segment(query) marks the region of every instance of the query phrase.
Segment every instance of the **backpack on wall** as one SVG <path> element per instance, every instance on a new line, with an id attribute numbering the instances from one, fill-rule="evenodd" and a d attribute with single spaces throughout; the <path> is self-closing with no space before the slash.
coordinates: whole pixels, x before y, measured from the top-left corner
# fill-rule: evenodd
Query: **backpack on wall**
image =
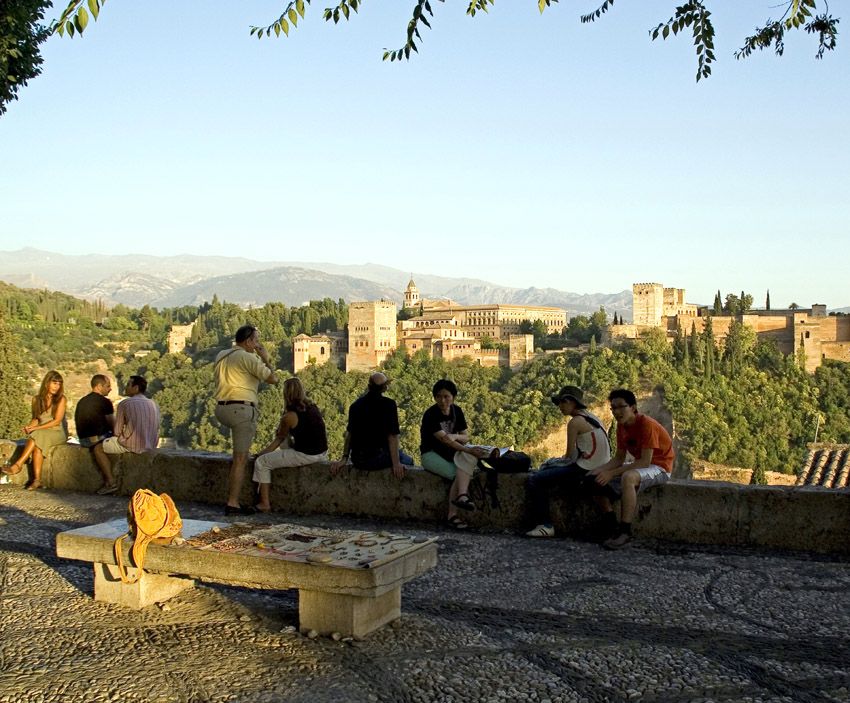
<path id="1" fill-rule="evenodd" d="M 139 489 L 134 494 L 128 504 L 128 532 L 115 540 L 114 552 L 122 582 L 126 584 L 136 583 L 141 577 L 147 548 L 152 541 L 158 544 L 170 544 L 182 529 L 182 521 L 173 500 L 165 493 L 158 495 L 147 489 Z M 132 560 L 139 572 L 132 580 L 123 561 L 123 539 L 127 536 L 133 537 Z"/>
<path id="2" fill-rule="evenodd" d="M 510 450 L 495 458 L 487 458 L 479 460 L 479 464 L 485 471 L 485 483 L 482 489 L 484 499 L 489 493 L 491 508 L 496 509 L 501 508 L 498 496 L 498 473 L 526 473 L 531 467 L 531 458 L 523 452 Z"/>

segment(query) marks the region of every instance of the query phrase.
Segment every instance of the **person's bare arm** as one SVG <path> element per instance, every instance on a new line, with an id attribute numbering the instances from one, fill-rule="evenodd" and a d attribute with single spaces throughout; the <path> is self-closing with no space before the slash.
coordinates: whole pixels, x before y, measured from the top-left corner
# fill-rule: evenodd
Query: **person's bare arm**
<path id="1" fill-rule="evenodd" d="M 289 437 L 291 430 L 297 426 L 298 422 L 298 418 L 296 412 L 288 411 L 282 415 L 274 438 L 271 443 L 258 453 L 257 456 L 269 453 L 275 450 Z"/>
<path id="2" fill-rule="evenodd" d="M 434 433 L 434 437 L 439 441 L 453 450 L 471 454 L 478 458 L 482 458 L 486 456 L 487 452 L 479 447 L 469 446 L 467 443 L 469 442 L 468 429 L 464 432 L 451 435 L 442 430 Z"/>
<path id="3" fill-rule="evenodd" d="M 26 426 L 25 431 L 28 433 L 36 429 L 46 429 L 55 427 L 60 425 L 64 418 L 66 410 L 66 400 L 63 396 L 55 405 L 53 409 L 53 415 L 52 419 L 42 424 L 40 424 L 37 417 L 34 417 L 32 421 Z"/>
<path id="4" fill-rule="evenodd" d="M 567 461 L 578 457 L 578 452 L 576 444 L 579 434 L 592 430 L 588 422 L 584 418 L 579 415 L 571 418 L 567 427 L 567 437 L 566 450 L 563 458 Z"/>
<path id="5" fill-rule="evenodd" d="M 344 468 L 350 464 L 350 452 L 351 436 L 350 432 L 346 431 L 344 437 L 343 457 L 337 461 L 331 462 L 330 466 L 331 474 L 334 476 L 338 474 Z"/>
<path id="6" fill-rule="evenodd" d="M 588 474 L 596 477 L 596 483 L 604 486 L 611 480 L 622 473 L 626 453 L 624 449 L 618 449 L 614 457 L 610 460 L 601 466 L 588 471 Z"/>
<path id="7" fill-rule="evenodd" d="M 405 470 L 400 461 L 400 440 L 399 435 L 388 435 L 389 450 L 392 462 L 392 471 L 394 476 L 398 479 L 404 478 Z"/>
<path id="8" fill-rule="evenodd" d="M 276 385 L 280 382 L 275 373 L 274 369 L 271 368 L 270 361 L 270 357 L 267 351 L 263 345 L 258 343 L 255 348 L 255 351 L 260 358 L 267 367 L 269 374 L 264 380 L 268 385 Z"/>

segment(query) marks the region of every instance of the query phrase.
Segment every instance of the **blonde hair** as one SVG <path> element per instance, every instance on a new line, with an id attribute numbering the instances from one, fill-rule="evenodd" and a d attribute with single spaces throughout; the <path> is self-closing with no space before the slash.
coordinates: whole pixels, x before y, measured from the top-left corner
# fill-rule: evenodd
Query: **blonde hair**
<path id="1" fill-rule="evenodd" d="M 288 410 L 303 410 L 312 403 L 307 396 L 302 383 L 298 378 L 293 377 L 286 380 L 283 385 L 284 406 Z"/>
<path id="2" fill-rule="evenodd" d="M 53 405 L 64 397 L 64 380 L 61 374 L 55 370 L 51 370 L 46 373 L 42 381 L 38 392 L 36 396 L 33 400 L 33 406 L 36 416 L 40 415 Z M 52 403 L 48 404 L 48 400 L 51 394 L 49 387 L 53 381 L 59 381 L 60 385 L 59 389 L 52 399 Z"/>

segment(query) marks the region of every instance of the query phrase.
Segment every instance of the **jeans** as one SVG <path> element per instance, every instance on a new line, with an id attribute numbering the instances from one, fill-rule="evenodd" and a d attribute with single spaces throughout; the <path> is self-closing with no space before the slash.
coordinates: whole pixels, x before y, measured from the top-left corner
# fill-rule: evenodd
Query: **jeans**
<path id="1" fill-rule="evenodd" d="M 366 471 L 374 471 L 392 468 L 393 463 L 388 449 L 381 449 L 377 454 L 365 458 L 361 456 L 353 457 L 352 462 L 355 469 Z M 410 466 L 414 464 L 412 457 L 399 450 L 400 464 Z"/>
<path id="2" fill-rule="evenodd" d="M 549 505 L 550 493 L 557 487 L 564 487 L 571 491 L 579 490 L 588 478 L 588 472 L 577 464 L 559 465 L 529 473 L 526 483 L 526 489 L 528 502 L 529 516 L 533 524 L 551 524 Z"/>

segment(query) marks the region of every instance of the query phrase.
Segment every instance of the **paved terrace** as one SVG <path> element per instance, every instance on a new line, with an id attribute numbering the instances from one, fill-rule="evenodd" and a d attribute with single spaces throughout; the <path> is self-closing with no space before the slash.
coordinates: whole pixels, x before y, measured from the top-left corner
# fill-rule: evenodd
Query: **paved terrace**
<path id="1" fill-rule="evenodd" d="M 429 523 L 393 522 L 392 530 L 440 536 L 440 562 L 435 570 L 405 586 L 402 619 L 359 642 L 309 638 L 298 634 L 296 593 L 200 585 L 162 605 L 135 612 L 91 600 L 92 566 L 55 557 L 56 532 L 124 515 L 127 497 L 105 497 L 61 491 L 26 492 L 15 486 L 0 486 L 0 701 L 193 701 L 298 702 L 353 701 L 396 703 L 411 701 L 642 701 L 646 702 L 737 701 L 850 701 L 850 608 L 850 560 L 841 557 L 723 547 L 704 547 L 642 540 L 621 552 L 606 552 L 594 545 L 570 540 L 531 541 L 506 533 L 475 534 L 447 532 Z M 307 524 L 366 529 L 386 527 L 386 522 L 310 516 L 294 518 L 281 513 L 273 517 Z M 219 507 L 180 502 L 183 517 L 219 520 Z"/>

